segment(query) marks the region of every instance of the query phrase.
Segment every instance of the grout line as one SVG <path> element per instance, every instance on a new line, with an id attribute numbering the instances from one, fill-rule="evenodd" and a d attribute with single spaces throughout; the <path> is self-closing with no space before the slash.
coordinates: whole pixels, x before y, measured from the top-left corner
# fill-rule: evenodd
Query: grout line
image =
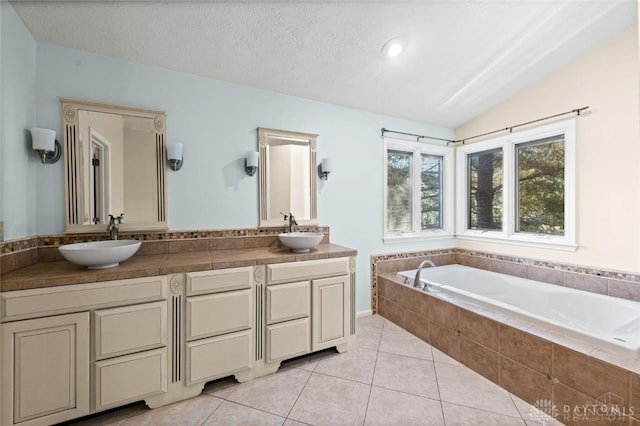
<path id="1" fill-rule="evenodd" d="M 284 420 L 286 420 L 286 418 L 279 414 L 276 414 L 272 412 L 267 411 L 264 409 L 259 408 L 242 403 L 228 400 L 226 400 L 222 403 L 226 402 L 237 405 L 254 410 L 258 411 L 275 416 L 282 418 Z M 214 412 L 222 405 L 221 403 L 220 406 L 214 410 Z M 189 400 L 184 400 L 187 401 Z"/>
<path id="2" fill-rule="evenodd" d="M 206 394 L 203 391 L 199 396 L 204 394 L 205 395 L 218 399 L 221 399 L 222 402 L 202 421 L 201 426 L 205 424 L 212 415 L 227 401 L 224 399 L 219 398 L 212 395 Z"/>
<path id="3" fill-rule="evenodd" d="M 438 371 L 435 364 L 434 360 L 433 365 L 435 378 L 437 390 L 438 392 L 438 396 L 440 404 L 443 422 L 444 425 L 446 426 L 446 419 L 442 400 L 442 396 L 440 390 L 440 386 L 438 378 Z M 432 350 L 432 354 L 433 356 L 433 352 Z"/>
<path id="4" fill-rule="evenodd" d="M 289 416 L 294 408 L 307 385 L 310 380 L 311 376 L 315 373 L 311 370 L 307 379 L 301 389 L 299 393 L 291 407 L 287 413 L 285 417 L 285 422 L 289 417 Z M 305 371 L 309 372 L 307 371 L 309 370 L 304 370 Z M 291 420 L 296 420 L 294 419 L 293 419 Z"/>
<path id="5" fill-rule="evenodd" d="M 378 343 L 376 353 L 376 357 L 374 362 L 374 366 L 371 379 L 371 383 L 369 387 L 369 394 L 365 410 L 365 415 L 363 421 L 363 425 L 364 423 L 365 425 L 368 414 L 369 405 L 371 400 L 371 396 L 372 392 L 374 379 L 378 360 L 380 343 L 381 341 L 383 328 L 382 327 Z M 383 327 L 385 323 L 383 321 Z"/>

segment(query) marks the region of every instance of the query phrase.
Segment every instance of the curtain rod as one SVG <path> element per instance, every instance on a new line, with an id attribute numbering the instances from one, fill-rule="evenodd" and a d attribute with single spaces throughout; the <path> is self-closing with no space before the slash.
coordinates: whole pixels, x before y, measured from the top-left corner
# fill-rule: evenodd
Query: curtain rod
<path id="1" fill-rule="evenodd" d="M 410 133 L 396 131 L 384 128 L 381 128 L 381 136 L 383 136 L 387 133 L 399 134 L 409 136 L 414 136 L 418 142 L 422 139 L 429 139 L 447 142 L 447 146 L 451 143 L 461 143 L 464 145 L 466 141 L 486 136 L 504 131 L 512 132 L 514 128 L 520 127 L 547 120 L 574 113 L 580 116 L 582 111 L 587 110 L 590 106 L 586 106 L 561 113 L 548 116 L 534 120 L 518 124 L 492 131 L 458 140 L 454 140 Z"/>

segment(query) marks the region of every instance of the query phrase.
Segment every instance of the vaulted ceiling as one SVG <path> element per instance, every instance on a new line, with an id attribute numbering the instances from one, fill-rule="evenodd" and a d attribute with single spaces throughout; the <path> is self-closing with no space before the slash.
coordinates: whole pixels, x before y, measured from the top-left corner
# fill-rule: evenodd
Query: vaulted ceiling
<path id="1" fill-rule="evenodd" d="M 216 2 L 42 1 L 18 1 L 10 2 L 37 41 L 147 64 L 291 95 L 448 127 L 455 127 L 478 115 L 637 22 L 637 3 L 633 0 L 617 1 L 569 0 L 503 1 L 487 0 L 451 1 L 298 1 L 270 2 L 264 1 Z M 398 58 L 387 58 L 380 54 L 384 42 L 399 34 L 407 39 L 407 50 Z"/>

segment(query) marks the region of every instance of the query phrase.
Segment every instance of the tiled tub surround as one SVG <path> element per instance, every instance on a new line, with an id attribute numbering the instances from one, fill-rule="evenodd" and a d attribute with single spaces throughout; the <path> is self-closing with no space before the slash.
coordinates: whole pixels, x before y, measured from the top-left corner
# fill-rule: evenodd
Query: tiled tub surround
<path id="1" fill-rule="evenodd" d="M 437 265 L 458 264 L 543 282 L 635 301 L 640 301 L 640 274 L 578 266 L 496 254 L 458 249 L 439 250 L 403 253 L 371 256 L 372 298 L 372 311 L 377 313 L 377 276 L 381 274 L 416 269 L 422 260 L 429 258 Z"/>
<path id="2" fill-rule="evenodd" d="M 586 344 L 582 341 L 510 316 L 443 295 L 425 292 L 403 284 L 396 274 L 387 272 L 377 275 L 379 314 L 388 319 L 517 396 L 531 404 L 541 401 L 551 401 L 560 411 L 559 420 L 571 424 L 637 424 L 632 415 L 640 417 L 640 361 L 621 357 Z M 609 398 L 605 404 L 618 404 L 623 416 L 613 415 L 611 420 L 600 416 L 598 399 Z"/>
<path id="3" fill-rule="evenodd" d="M 149 255 L 164 255 L 177 253 L 260 248 L 275 248 L 282 247 L 276 235 L 283 232 L 284 228 L 267 228 L 263 229 L 198 230 L 188 231 L 139 232 L 124 232 L 120 233 L 120 239 L 132 239 L 144 241 L 136 256 Z M 58 250 L 59 246 L 67 244 L 91 241 L 100 241 L 110 239 L 108 233 L 102 233 L 52 235 L 46 236 L 37 236 L 0 243 L 0 273 L 4 274 L 41 262 L 55 262 L 64 260 Z M 329 227 L 299 227 L 300 231 L 311 232 L 320 232 L 325 234 L 321 244 L 329 244 Z"/>

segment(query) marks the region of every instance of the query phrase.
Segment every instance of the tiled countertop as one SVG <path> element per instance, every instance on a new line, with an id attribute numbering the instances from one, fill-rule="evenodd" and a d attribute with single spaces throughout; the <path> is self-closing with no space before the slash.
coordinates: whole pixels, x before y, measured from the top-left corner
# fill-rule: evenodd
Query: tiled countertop
<path id="1" fill-rule="evenodd" d="M 321 244 L 307 253 L 294 253 L 283 247 L 273 248 L 269 247 L 225 250 L 200 251 L 155 255 L 137 255 L 113 268 L 98 270 L 93 270 L 65 261 L 37 263 L 0 276 L 0 291 L 9 291 L 102 281 L 113 280 L 187 272 L 289 262 L 352 256 L 357 254 L 356 250 L 332 244 Z"/>

